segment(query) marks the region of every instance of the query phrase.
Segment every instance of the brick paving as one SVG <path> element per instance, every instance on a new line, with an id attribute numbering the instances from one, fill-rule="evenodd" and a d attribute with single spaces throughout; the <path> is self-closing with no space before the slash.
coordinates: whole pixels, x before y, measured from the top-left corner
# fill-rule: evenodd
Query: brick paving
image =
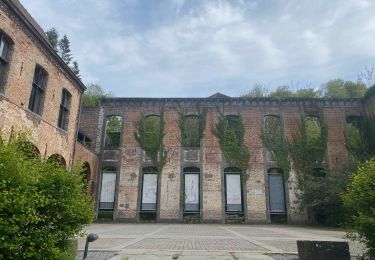
<path id="1" fill-rule="evenodd" d="M 96 233 L 100 236 L 98 240 L 90 244 L 89 259 L 111 259 L 115 260 L 136 259 L 174 259 L 207 259 L 240 259 L 299 259 L 296 257 L 297 251 L 296 240 L 305 240 L 347 241 L 344 236 L 345 232 L 338 230 L 331 230 L 306 227 L 271 225 L 252 225 L 188 224 L 93 224 L 86 228 L 86 233 Z M 357 255 L 363 250 L 358 243 L 349 242 L 351 255 Z M 79 238 L 79 249 L 83 251 L 85 238 Z M 75 259 L 83 259 L 81 254 Z"/>

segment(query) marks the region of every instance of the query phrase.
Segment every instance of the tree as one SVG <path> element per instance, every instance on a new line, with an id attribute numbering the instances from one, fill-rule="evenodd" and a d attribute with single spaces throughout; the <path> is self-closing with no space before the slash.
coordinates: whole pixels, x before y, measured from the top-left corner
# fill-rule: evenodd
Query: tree
<path id="1" fill-rule="evenodd" d="M 367 251 L 363 257 L 363 259 L 375 259 L 375 182 L 375 158 L 373 158 L 359 165 L 358 170 L 354 173 L 346 191 L 343 195 L 344 204 L 354 213 L 352 216 L 352 222 L 349 227 L 353 228 L 355 232 L 349 232 L 349 236 L 362 242 L 366 245 Z"/>
<path id="2" fill-rule="evenodd" d="M 319 98 L 321 95 L 321 91 L 313 88 L 301 88 L 303 89 L 298 89 L 295 94 L 296 97 L 309 98 Z"/>
<path id="3" fill-rule="evenodd" d="M 49 42 L 55 51 L 57 52 L 58 50 L 59 35 L 57 30 L 55 30 L 57 29 L 53 27 L 51 28 L 45 32 L 49 41 Z"/>
<path id="4" fill-rule="evenodd" d="M 75 75 L 79 78 L 81 77 L 80 74 L 79 66 L 78 65 L 77 61 L 74 61 L 73 63 L 73 67 L 72 65 L 71 69 Z"/>
<path id="5" fill-rule="evenodd" d="M 280 98 L 285 97 L 294 97 L 295 95 L 295 93 L 291 90 L 289 86 L 278 86 L 275 91 L 272 92 L 268 95 L 271 97 L 276 97 Z"/>
<path id="6" fill-rule="evenodd" d="M 83 106 L 88 107 L 96 107 L 98 106 L 101 99 L 112 96 L 112 94 L 107 92 L 108 93 L 105 92 L 101 86 L 97 84 L 92 83 L 87 85 L 87 88 L 83 96 L 83 100 L 82 102 Z"/>
<path id="7" fill-rule="evenodd" d="M 371 67 L 366 66 L 364 70 L 359 73 L 358 78 L 358 82 L 365 84 L 367 87 L 371 87 L 371 86 L 375 85 L 375 66 L 371 66 Z"/>
<path id="8" fill-rule="evenodd" d="M 70 48 L 70 42 L 67 36 L 65 34 L 61 40 L 60 40 L 58 44 L 59 46 L 60 55 L 64 62 L 68 65 L 69 65 L 72 59 L 73 59 Z"/>
<path id="9" fill-rule="evenodd" d="M 82 230 L 83 226 L 89 224 L 93 218 L 93 206 L 89 198 L 84 191 L 84 186 L 80 167 L 76 167 L 69 173 L 60 167 L 47 161 L 36 158 L 31 159 L 25 145 L 19 145 L 29 141 L 21 135 L 13 135 L 9 142 L 0 141 L 0 259 L 74 259 L 73 255 L 69 254 L 67 246 L 69 241 Z"/>
<path id="10" fill-rule="evenodd" d="M 335 79 L 329 81 L 321 86 L 321 87 L 324 97 L 329 98 L 356 98 L 363 97 L 366 91 L 366 85 L 360 82 L 356 83 L 351 81 L 345 81 L 341 79 Z"/>
<path id="11" fill-rule="evenodd" d="M 242 97 L 267 97 L 269 94 L 269 90 L 263 85 L 265 84 L 260 83 L 256 83 L 252 89 L 247 93 L 241 96 Z"/>

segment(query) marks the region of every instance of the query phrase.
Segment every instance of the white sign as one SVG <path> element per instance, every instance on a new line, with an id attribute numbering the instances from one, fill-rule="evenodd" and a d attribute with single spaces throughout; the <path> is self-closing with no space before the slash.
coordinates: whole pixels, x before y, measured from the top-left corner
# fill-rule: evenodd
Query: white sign
<path id="1" fill-rule="evenodd" d="M 240 174 L 227 174 L 226 177 L 226 184 L 227 200 L 227 204 L 240 204 L 241 206 L 241 183 Z"/>
<path id="2" fill-rule="evenodd" d="M 199 174 L 185 174 L 185 203 L 188 204 L 199 204 Z"/>
<path id="3" fill-rule="evenodd" d="M 145 203 L 151 203 L 156 204 L 157 192 L 157 174 L 144 174 L 143 182 L 142 201 L 143 205 Z"/>
<path id="4" fill-rule="evenodd" d="M 113 203 L 114 201 L 115 190 L 116 180 L 116 173 L 103 173 L 102 178 L 102 182 L 101 193 L 100 202 L 108 202 Z"/>

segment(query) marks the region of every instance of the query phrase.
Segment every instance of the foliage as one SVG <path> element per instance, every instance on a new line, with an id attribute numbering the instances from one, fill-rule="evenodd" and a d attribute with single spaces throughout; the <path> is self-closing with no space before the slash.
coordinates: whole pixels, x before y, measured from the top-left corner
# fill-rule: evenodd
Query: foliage
<path id="1" fill-rule="evenodd" d="M 206 118 L 207 110 L 204 108 L 198 108 L 199 113 L 196 117 L 195 115 L 190 116 L 183 112 L 179 112 L 179 125 L 181 132 L 181 143 L 183 147 L 200 147 L 200 142 L 204 135 L 205 126 L 206 122 Z"/>
<path id="2" fill-rule="evenodd" d="M 80 232 L 83 226 L 90 223 L 93 218 L 93 206 L 83 190 L 83 185 L 79 167 L 75 167 L 71 172 L 67 172 L 61 168 L 40 159 L 30 160 L 19 146 L 23 141 L 27 142 L 22 135 L 16 135 L 8 142 L 0 142 L 0 259 L 59 259 L 63 256 L 73 260 L 73 255 L 68 255 L 66 246 L 68 241 Z"/>
<path id="3" fill-rule="evenodd" d="M 51 28 L 45 32 L 46 36 L 47 36 L 48 40 L 53 48 L 57 53 L 58 49 L 58 42 L 59 34 L 55 27 Z"/>
<path id="4" fill-rule="evenodd" d="M 65 34 L 62 39 L 59 40 L 58 44 L 59 48 L 59 52 L 61 57 L 66 64 L 69 65 L 73 58 L 71 53 L 70 46 L 70 42 L 67 36 Z"/>
<path id="5" fill-rule="evenodd" d="M 82 103 L 84 107 L 98 107 L 100 102 L 103 98 L 110 97 L 113 95 L 110 93 L 106 93 L 103 88 L 100 85 L 92 83 L 86 86 L 87 88 L 83 96 L 83 98 Z"/>
<path id="6" fill-rule="evenodd" d="M 289 158 L 288 149 L 283 136 L 281 121 L 280 117 L 272 116 L 267 116 L 265 119 L 265 124 L 262 129 L 261 138 L 264 145 L 271 153 L 274 157 L 279 166 L 283 169 L 285 180 L 287 180 L 289 176 L 290 168 L 290 162 Z"/>
<path id="7" fill-rule="evenodd" d="M 74 61 L 72 66 L 71 69 L 75 75 L 79 78 L 81 77 L 80 74 L 79 65 L 78 67 L 78 62 L 76 61 Z"/>
<path id="8" fill-rule="evenodd" d="M 360 72 L 358 76 L 358 82 L 359 82 L 366 85 L 367 87 L 371 87 L 371 86 L 375 85 L 375 66 L 366 66 L 363 71 Z"/>
<path id="9" fill-rule="evenodd" d="M 152 161 L 155 165 L 157 169 L 158 173 L 161 173 L 163 168 L 166 163 L 167 156 L 167 152 L 164 147 L 163 141 L 164 135 L 164 110 L 162 107 L 160 111 L 160 116 L 142 116 L 140 120 L 136 124 L 136 130 L 137 130 L 134 134 L 136 140 L 141 148 Z"/>
<path id="10" fill-rule="evenodd" d="M 326 83 L 321 87 L 325 98 L 356 98 L 363 97 L 366 91 L 366 85 L 360 82 L 356 83 L 351 81 L 345 81 L 341 79 L 334 79 L 336 80 L 331 80 Z"/>
<path id="11" fill-rule="evenodd" d="M 349 234 L 352 238 L 357 239 L 365 244 L 367 248 L 367 253 L 362 257 L 365 259 L 375 259 L 375 184 L 375 158 L 373 158 L 359 165 L 358 170 L 354 173 L 346 191 L 343 195 L 344 204 L 353 211 L 351 227 L 356 231 Z"/>
<path id="12" fill-rule="evenodd" d="M 240 168 L 241 170 L 242 177 L 248 177 L 245 175 L 249 165 L 250 157 L 250 153 L 247 147 L 244 143 L 244 133 L 245 131 L 243 121 L 241 115 L 237 116 L 225 116 L 222 114 L 220 114 L 219 120 L 214 129 L 213 130 L 213 134 L 219 139 L 220 147 L 226 162 L 233 166 Z"/>
<path id="13" fill-rule="evenodd" d="M 107 116 L 106 128 L 105 147 L 108 148 L 116 148 L 120 147 L 122 122 L 122 118 L 119 116 L 109 116 L 108 118 Z"/>
<path id="14" fill-rule="evenodd" d="M 325 153 L 327 145 L 327 127 L 324 121 L 323 114 L 318 117 L 301 117 L 299 125 L 299 134 L 293 136 L 291 141 L 288 144 L 289 153 L 296 173 L 297 185 L 300 192 L 298 195 L 302 207 L 306 206 L 310 217 L 313 217 L 314 211 L 323 207 L 329 203 L 321 198 L 319 192 L 324 190 L 325 185 L 328 181 L 318 179 L 316 179 L 326 174 L 315 171 L 323 168 L 323 162 L 325 157 Z M 330 197 L 324 197 L 323 199 L 331 198 L 334 200 L 332 196 Z"/>
<path id="15" fill-rule="evenodd" d="M 269 91 L 267 87 L 265 87 L 265 85 L 261 83 L 256 83 L 250 91 L 240 97 L 267 97 L 269 95 Z"/>
<path id="16" fill-rule="evenodd" d="M 280 98 L 285 97 L 293 97 L 295 95 L 293 91 L 291 90 L 289 86 L 278 86 L 275 91 L 271 92 L 270 91 L 269 97 L 276 97 Z"/>

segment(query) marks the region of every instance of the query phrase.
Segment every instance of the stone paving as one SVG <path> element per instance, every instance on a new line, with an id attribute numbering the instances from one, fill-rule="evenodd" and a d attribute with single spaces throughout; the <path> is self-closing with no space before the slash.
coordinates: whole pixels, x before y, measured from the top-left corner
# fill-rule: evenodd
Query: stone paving
<path id="1" fill-rule="evenodd" d="M 190 259 L 194 260 L 205 259 L 298 259 L 296 241 L 303 240 L 348 241 L 344 236 L 344 231 L 304 227 L 273 225 L 246 225 L 190 224 L 92 224 L 84 230 L 88 233 L 96 233 L 100 236 L 98 240 L 90 244 L 88 259 L 99 260 L 105 259 L 120 260 L 143 259 Z M 350 251 L 353 256 L 361 253 L 362 247 L 357 243 L 349 242 Z M 79 249 L 84 250 L 85 238 L 79 238 Z M 75 258 L 82 259 L 82 252 Z"/>

